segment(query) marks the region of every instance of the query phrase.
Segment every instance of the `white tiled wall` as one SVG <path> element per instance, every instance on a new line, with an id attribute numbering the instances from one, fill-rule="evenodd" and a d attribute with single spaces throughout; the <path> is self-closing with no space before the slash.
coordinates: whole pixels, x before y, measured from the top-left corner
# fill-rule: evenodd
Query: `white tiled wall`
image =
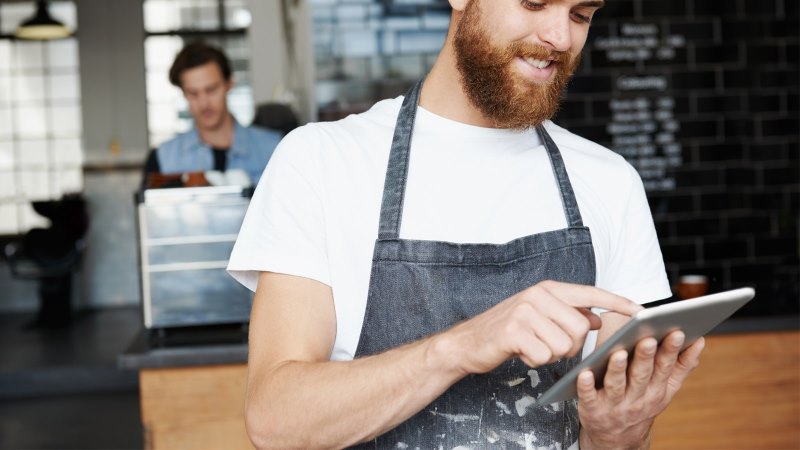
<path id="1" fill-rule="evenodd" d="M 47 220 L 35 213 L 31 205 L 31 201 L 57 199 L 65 194 L 81 192 L 83 188 L 82 166 L 83 162 L 81 111 L 77 38 L 69 38 L 64 40 L 41 42 L 0 39 L 0 235 L 21 234 L 33 227 L 47 225 Z M 34 10 L 34 2 L 0 4 L 0 22 L 3 34 L 11 34 L 19 22 L 30 17 Z M 72 28 L 76 28 L 75 4 L 70 1 L 57 1 L 49 3 L 51 14 Z"/>

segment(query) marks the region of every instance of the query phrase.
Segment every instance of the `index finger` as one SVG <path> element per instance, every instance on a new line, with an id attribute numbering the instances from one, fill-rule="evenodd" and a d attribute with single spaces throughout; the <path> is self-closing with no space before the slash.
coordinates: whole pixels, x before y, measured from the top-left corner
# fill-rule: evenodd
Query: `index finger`
<path id="1" fill-rule="evenodd" d="M 551 294 L 565 303 L 574 307 L 583 308 L 599 307 L 626 315 L 631 316 L 644 308 L 640 305 L 626 298 L 592 286 L 582 285 L 552 281 L 547 281 L 539 284 Z"/>

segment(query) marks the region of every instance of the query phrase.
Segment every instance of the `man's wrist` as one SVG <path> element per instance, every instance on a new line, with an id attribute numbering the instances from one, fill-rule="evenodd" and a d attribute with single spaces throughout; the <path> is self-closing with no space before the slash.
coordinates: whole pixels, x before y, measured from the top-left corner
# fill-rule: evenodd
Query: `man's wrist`
<path id="1" fill-rule="evenodd" d="M 595 431 L 594 432 L 582 427 L 580 435 L 580 449 L 585 450 L 645 450 L 650 448 L 652 432 L 652 420 L 644 423 L 631 427 L 621 432 L 615 433 L 603 433 Z"/>

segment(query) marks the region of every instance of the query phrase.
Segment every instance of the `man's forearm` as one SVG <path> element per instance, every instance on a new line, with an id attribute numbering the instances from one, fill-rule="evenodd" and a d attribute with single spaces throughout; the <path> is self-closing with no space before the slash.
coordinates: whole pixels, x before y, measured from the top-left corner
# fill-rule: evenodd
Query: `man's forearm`
<path id="1" fill-rule="evenodd" d="M 435 336 L 371 357 L 345 362 L 288 362 L 264 372 L 251 374 L 247 397 L 247 422 L 249 434 L 258 448 L 321 448 L 342 447 L 373 438 L 393 428 L 427 405 L 463 376 L 449 361 L 446 345 L 439 336 Z"/>

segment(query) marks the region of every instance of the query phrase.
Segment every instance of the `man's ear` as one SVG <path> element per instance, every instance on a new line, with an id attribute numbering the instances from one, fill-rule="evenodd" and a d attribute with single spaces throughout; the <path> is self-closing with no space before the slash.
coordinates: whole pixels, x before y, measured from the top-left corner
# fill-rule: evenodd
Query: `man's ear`
<path id="1" fill-rule="evenodd" d="M 449 3 L 453 9 L 454 10 L 461 12 L 463 11 L 469 1 L 470 0 L 449 0 Z"/>

